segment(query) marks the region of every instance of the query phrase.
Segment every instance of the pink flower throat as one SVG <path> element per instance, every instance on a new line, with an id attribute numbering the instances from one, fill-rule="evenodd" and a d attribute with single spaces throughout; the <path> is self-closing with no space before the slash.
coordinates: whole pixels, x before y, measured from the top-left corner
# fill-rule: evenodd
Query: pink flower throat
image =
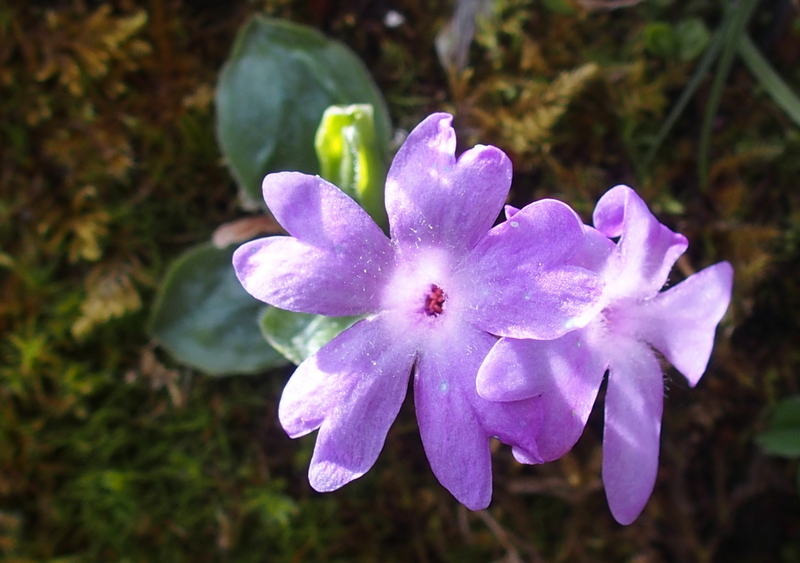
<path id="1" fill-rule="evenodd" d="M 446 299 L 445 295 L 442 289 L 436 285 L 432 283 L 430 290 L 425 298 L 424 312 L 429 316 L 437 316 L 443 313 L 443 305 Z"/>

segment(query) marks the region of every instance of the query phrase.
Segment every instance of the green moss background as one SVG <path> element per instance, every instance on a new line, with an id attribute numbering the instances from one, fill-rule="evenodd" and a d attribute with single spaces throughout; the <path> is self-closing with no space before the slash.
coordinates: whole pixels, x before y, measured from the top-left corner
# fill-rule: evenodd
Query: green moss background
<path id="1" fill-rule="evenodd" d="M 273 0 L 220 3 L 203 0 L 52 1 L 0 3 L 0 557 L 6 562 L 347 562 L 351 561 L 490 562 L 800 562 L 800 509 L 796 462 L 769 457 L 753 443 L 772 405 L 800 387 L 800 131 L 739 62 L 734 62 L 713 124 L 707 187 L 697 175 L 698 139 L 712 78 L 707 78 L 650 164 L 644 155 L 699 60 L 690 43 L 675 42 L 661 32 L 696 20 L 713 33 L 723 18 L 720 2 L 651 0 L 609 11 L 600 0 L 497 0 L 479 23 L 465 70 L 443 69 L 432 44 L 455 7 L 441 0 Z M 179 366 L 148 340 L 143 327 L 159 281 L 170 261 L 189 246 L 208 240 L 218 224 L 244 216 L 215 142 L 212 101 L 216 78 L 238 27 L 255 12 L 309 24 L 349 45 L 364 59 L 389 103 L 395 126 L 408 130 L 432 110 L 452 111 L 462 149 L 477 142 L 495 144 L 510 153 L 516 169 L 511 201 L 519 206 L 542 196 L 569 201 L 587 219 L 602 192 L 620 182 L 634 186 L 664 222 L 688 236 L 691 246 L 677 267 L 673 282 L 723 258 L 736 267 L 733 303 L 720 328 L 709 370 L 694 390 L 670 367 L 666 372 L 666 405 L 657 488 L 641 517 L 628 528 L 617 525 L 608 512 L 600 480 L 601 408 L 595 412 L 576 450 L 557 462 L 535 467 L 517 465 L 506 447 L 495 448 L 494 501 L 488 511 L 468 512 L 441 487 L 426 464 L 410 403 L 405 405 L 376 465 L 364 478 L 325 496 L 311 491 L 305 476 L 315 436 L 290 441 L 277 423 L 276 404 L 290 370 L 217 380 Z M 800 18 L 796 1 L 762 0 L 747 30 L 793 91 L 800 92 Z M 389 9 L 404 15 L 398 28 L 384 24 Z"/>

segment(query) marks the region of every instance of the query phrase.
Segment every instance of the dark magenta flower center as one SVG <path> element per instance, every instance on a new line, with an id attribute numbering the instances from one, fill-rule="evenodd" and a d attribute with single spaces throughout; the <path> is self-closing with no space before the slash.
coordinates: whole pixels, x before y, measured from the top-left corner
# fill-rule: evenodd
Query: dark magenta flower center
<path id="1" fill-rule="evenodd" d="M 425 300 L 424 311 L 428 316 L 437 316 L 443 313 L 443 305 L 446 299 L 445 295 L 442 289 L 432 283 L 430 290 L 426 296 Z"/>

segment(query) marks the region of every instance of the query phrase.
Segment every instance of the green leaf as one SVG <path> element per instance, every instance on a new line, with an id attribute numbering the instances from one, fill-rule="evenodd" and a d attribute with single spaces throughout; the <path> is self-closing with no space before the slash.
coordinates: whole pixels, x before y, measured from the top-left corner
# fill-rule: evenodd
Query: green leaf
<path id="1" fill-rule="evenodd" d="M 674 58 L 678 48 L 677 39 L 675 33 L 670 25 L 665 23 L 652 23 L 647 26 L 644 31 L 645 39 L 645 47 L 649 53 L 655 56 L 667 59 Z"/>
<path id="2" fill-rule="evenodd" d="M 390 121 L 385 102 L 361 61 L 345 45 L 327 39 L 314 29 L 293 23 L 256 16 L 247 22 L 239 32 L 230 56 L 222 71 L 216 94 L 217 135 L 223 153 L 239 185 L 243 202 L 251 204 L 261 204 L 261 182 L 267 173 L 285 170 L 291 170 L 314 174 L 319 172 L 314 146 L 314 136 L 325 109 L 332 105 L 360 103 L 370 104 L 374 107 L 375 133 L 381 161 L 387 162 L 390 137 Z"/>
<path id="3" fill-rule="evenodd" d="M 791 396 L 780 401 L 774 408 L 770 416 L 767 430 L 756 437 L 757 444 L 771 454 L 784 457 L 800 457 L 800 396 Z"/>
<path id="4" fill-rule="evenodd" d="M 786 397 L 776 404 L 770 417 L 769 424 L 770 428 L 800 428 L 800 396 L 794 396 Z"/>
<path id="5" fill-rule="evenodd" d="M 386 166 L 382 156 L 382 151 L 375 136 L 374 113 L 372 106 L 365 104 L 356 104 L 348 106 L 332 106 L 326 109 L 315 137 L 315 147 L 321 170 L 320 175 L 337 186 L 361 204 L 377 223 L 383 227 L 388 225 L 384 202 L 384 186 L 386 175 Z"/>
<path id="6" fill-rule="evenodd" d="M 272 307 L 262 313 L 259 323 L 263 336 L 271 345 L 293 363 L 299 364 L 343 331 L 353 325 L 360 317 L 328 317 L 317 315 L 291 312 Z"/>
<path id="7" fill-rule="evenodd" d="M 760 52 L 746 33 L 739 44 L 739 54 L 753 75 L 772 98 L 775 103 L 784 110 L 795 123 L 800 127 L 800 99 L 782 79 Z"/>
<path id="8" fill-rule="evenodd" d="M 770 454 L 778 456 L 791 458 L 800 457 L 800 426 L 793 428 L 789 428 L 769 430 L 759 434 L 756 438 L 756 443 Z"/>
<path id="9" fill-rule="evenodd" d="M 678 23 L 675 28 L 675 36 L 677 44 L 677 55 L 680 60 L 686 62 L 693 60 L 703 52 L 709 43 L 711 36 L 703 21 L 698 18 L 689 18 Z"/>
<path id="10" fill-rule="evenodd" d="M 256 373 L 287 363 L 282 357 L 263 340 L 258 325 L 258 319 L 266 306 L 246 293 L 237 279 L 231 262 L 234 245 L 220 250 L 209 243 L 194 247 L 183 254 L 171 265 L 162 283 L 149 321 L 148 332 L 178 361 L 211 375 L 226 375 Z"/>

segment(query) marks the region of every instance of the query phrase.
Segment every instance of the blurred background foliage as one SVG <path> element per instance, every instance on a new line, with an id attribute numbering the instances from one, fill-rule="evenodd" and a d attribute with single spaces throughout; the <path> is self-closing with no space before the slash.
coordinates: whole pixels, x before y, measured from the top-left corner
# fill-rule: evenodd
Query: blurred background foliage
<path id="1" fill-rule="evenodd" d="M 754 439 L 768 427 L 773 406 L 800 387 L 800 128 L 735 57 L 712 122 L 707 177 L 697 176 L 701 124 L 714 86 L 709 72 L 650 162 L 644 157 L 725 17 L 722 0 L 497 0 L 482 5 L 464 66 L 440 64 L 434 44 L 456 6 L 443 0 L 150 0 L 5 2 L 0 2 L 0 556 L 7 562 L 284 561 L 470 561 L 800 562 L 800 501 L 796 479 L 797 458 L 772 458 Z M 305 23 L 343 42 L 363 58 L 387 100 L 395 127 L 407 130 L 434 109 L 454 111 L 462 148 L 477 142 L 497 144 L 511 155 L 516 170 L 511 202 L 519 206 L 542 196 L 569 201 L 587 220 L 597 198 L 615 183 L 633 184 L 664 222 L 688 236 L 692 244 L 673 277 L 680 278 L 724 258 L 736 268 L 733 304 L 720 329 L 709 371 L 694 391 L 671 369 L 667 371 L 662 457 L 656 490 L 641 517 L 630 527 L 617 526 L 607 509 L 599 478 L 602 411 L 597 409 L 576 449 L 558 462 L 536 467 L 519 466 L 504 447 L 496 448 L 494 504 L 486 511 L 468 512 L 439 486 L 426 464 L 410 404 L 405 405 L 372 472 L 338 492 L 320 496 L 309 489 L 305 475 L 315 436 L 291 441 L 276 423 L 276 404 L 290 369 L 217 380 L 178 365 L 147 340 L 143 324 L 168 263 L 190 246 L 209 240 L 216 226 L 245 216 L 215 141 L 212 103 L 217 76 L 239 27 L 255 12 Z M 800 16 L 793 0 L 761 0 L 746 29 L 755 44 L 793 92 L 800 92 Z"/>

